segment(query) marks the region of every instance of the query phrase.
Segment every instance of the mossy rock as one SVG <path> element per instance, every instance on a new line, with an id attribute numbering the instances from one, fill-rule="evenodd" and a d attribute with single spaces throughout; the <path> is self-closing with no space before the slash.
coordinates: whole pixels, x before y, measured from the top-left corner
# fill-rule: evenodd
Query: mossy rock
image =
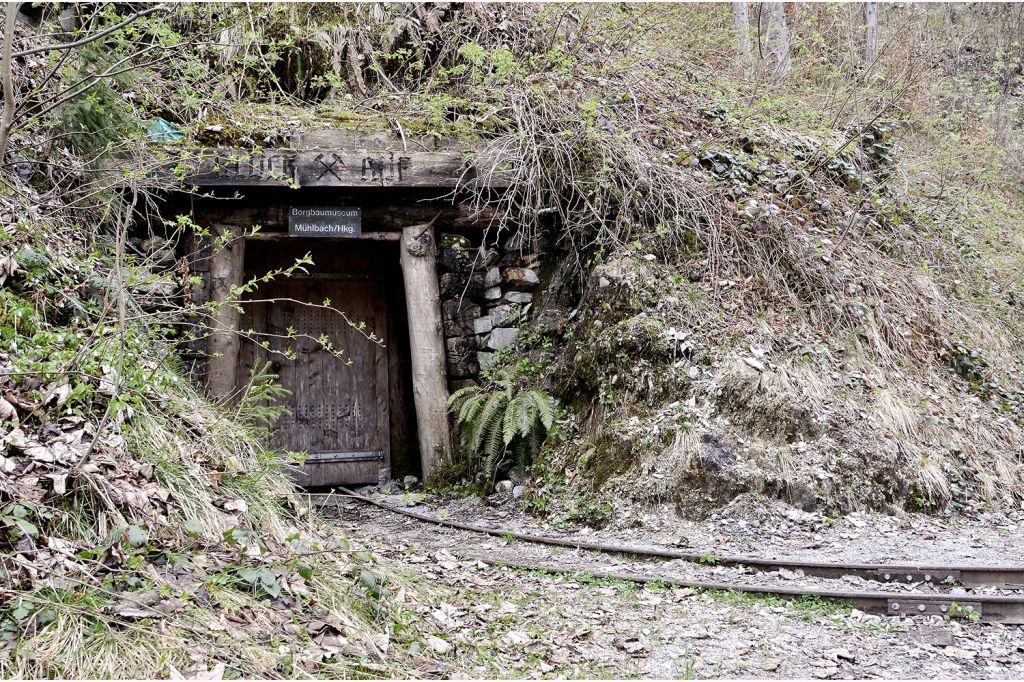
<path id="1" fill-rule="evenodd" d="M 224 146 L 242 146 L 243 138 L 247 137 L 246 133 L 235 124 L 227 122 L 200 124 L 194 134 L 195 139 L 205 146 L 215 147 Z"/>

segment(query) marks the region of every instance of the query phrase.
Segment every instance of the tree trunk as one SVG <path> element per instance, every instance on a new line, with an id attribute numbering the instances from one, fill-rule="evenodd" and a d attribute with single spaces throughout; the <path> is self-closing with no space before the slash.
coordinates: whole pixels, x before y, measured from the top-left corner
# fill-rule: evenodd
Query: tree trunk
<path id="1" fill-rule="evenodd" d="M 209 354 L 207 380 L 208 392 L 215 399 L 224 400 L 233 395 L 237 387 L 236 369 L 240 342 L 238 332 L 240 313 L 232 303 L 231 288 L 242 283 L 244 272 L 244 239 L 238 238 L 242 229 L 223 225 L 217 229 L 218 236 L 229 229 L 236 238 L 223 245 L 215 245 L 209 261 L 210 294 L 208 299 L 215 307 L 210 318 Z"/>
<path id="2" fill-rule="evenodd" d="M 2 57 L 0 57 L 0 70 L 2 72 L 3 109 L 0 119 L 0 165 L 5 161 L 8 144 L 14 119 L 15 103 L 13 84 L 13 45 L 18 9 L 21 3 L 7 2 L 6 9 L 2 49 Z"/>
<path id="3" fill-rule="evenodd" d="M 877 24 L 878 6 L 877 2 L 866 2 L 864 6 L 865 34 L 865 64 L 869 67 L 874 63 L 877 58 Z"/>
<path id="4" fill-rule="evenodd" d="M 791 71 L 790 46 L 789 33 L 785 13 L 784 2 L 769 2 L 763 4 L 761 24 L 766 26 L 765 35 L 765 66 L 772 75 L 781 78 L 787 78 Z"/>
<path id="5" fill-rule="evenodd" d="M 737 47 L 739 55 L 745 71 L 749 71 L 755 62 L 751 38 L 748 5 L 746 2 L 732 2 L 733 20 L 734 27 L 737 39 Z"/>
<path id="6" fill-rule="evenodd" d="M 413 389 L 419 445 L 424 481 L 441 465 L 451 461 L 451 445 L 447 412 L 447 389 L 446 360 L 436 262 L 436 250 L 432 224 L 420 224 L 403 228 L 400 257 L 408 312 Z"/>

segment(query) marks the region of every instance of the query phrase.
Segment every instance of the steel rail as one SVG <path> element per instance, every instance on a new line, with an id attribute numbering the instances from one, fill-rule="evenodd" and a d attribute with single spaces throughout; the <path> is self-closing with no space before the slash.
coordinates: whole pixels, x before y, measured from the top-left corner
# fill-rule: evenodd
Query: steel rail
<path id="1" fill-rule="evenodd" d="M 604 543 L 578 539 L 528 534 L 442 519 L 390 505 L 343 488 L 344 495 L 333 493 L 308 495 L 325 501 L 333 497 L 352 498 L 382 509 L 424 522 L 451 528 L 539 544 L 608 553 L 667 559 L 675 559 L 711 565 L 742 566 L 762 571 L 801 570 L 807 575 L 829 578 L 839 578 L 851 575 L 878 582 L 930 583 L 934 584 L 951 581 L 970 587 L 990 587 L 1016 589 L 1024 588 L 1024 566 L 976 566 L 964 565 L 837 563 L 730 555 L 711 554 L 661 548 L 647 548 L 615 543 Z"/>
<path id="2" fill-rule="evenodd" d="M 708 590 L 803 598 L 809 597 L 851 603 L 866 613 L 891 616 L 937 615 L 1008 624 L 1024 624 L 1024 597 L 1001 595 L 974 594 L 960 595 L 914 592 L 899 593 L 838 590 L 808 587 L 796 587 L 700 581 L 651 574 L 568 567 L 474 556 L 470 555 L 472 559 L 494 567 L 505 567 L 550 574 L 613 580 L 645 584 L 652 583 L 676 587 L 685 587 L 697 590 Z"/>
<path id="3" fill-rule="evenodd" d="M 385 503 L 340 487 L 341 493 L 307 494 L 311 503 L 324 507 L 343 499 L 351 499 L 422 522 L 449 528 L 538 544 L 604 553 L 659 559 L 676 559 L 708 565 L 742 566 L 762 571 L 799 570 L 810 576 L 836 578 L 853 575 L 877 582 L 939 583 L 948 579 L 971 587 L 1024 588 L 1024 566 L 958 566 L 920 565 L 846 564 L 740 556 L 721 556 L 666 549 L 655 549 L 522 533 L 438 518 Z M 867 613 L 891 615 L 943 615 L 979 618 L 984 621 L 1024 625 L 1024 596 L 987 594 L 976 592 L 963 594 L 912 592 L 873 592 L 699 581 L 639 573 L 570 568 L 481 557 L 472 557 L 488 565 L 503 566 L 563 575 L 580 575 L 641 583 L 658 583 L 698 589 L 734 591 L 771 595 L 808 596 L 852 602 Z"/>

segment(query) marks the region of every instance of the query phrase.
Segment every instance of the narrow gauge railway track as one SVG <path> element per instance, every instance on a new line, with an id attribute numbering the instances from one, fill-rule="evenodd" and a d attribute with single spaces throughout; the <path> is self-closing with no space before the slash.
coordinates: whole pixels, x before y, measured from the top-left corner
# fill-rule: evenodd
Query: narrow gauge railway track
<path id="1" fill-rule="evenodd" d="M 934 585 L 962 585 L 968 588 L 995 588 L 1005 590 L 1024 590 L 1024 566 L 976 566 L 854 563 L 848 564 L 741 556 L 713 555 L 663 548 L 638 547 L 622 544 L 529 534 L 443 519 L 388 504 L 342 488 L 340 493 L 308 494 L 311 506 L 331 507 L 344 500 L 353 500 L 421 522 L 448 528 L 536 544 L 602 553 L 665 560 L 680 560 L 707 565 L 742 567 L 760 571 L 802 571 L 804 575 L 823 578 L 854 576 L 878 583 L 924 583 Z M 999 595 L 976 591 L 960 594 L 914 591 L 858 591 L 821 588 L 699 581 L 638 572 L 559 567 L 555 565 L 473 556 L 475 560 L 494 566 L 504 566 L 553 574 L 584 574 L 596 578 L 704 589 L 799 597 L 806 596 L 851 602 L 864 612 L 889 616 L 934 615 L 969 618 L 1011 624 L 1024 624 L 1024 594 Z"/>

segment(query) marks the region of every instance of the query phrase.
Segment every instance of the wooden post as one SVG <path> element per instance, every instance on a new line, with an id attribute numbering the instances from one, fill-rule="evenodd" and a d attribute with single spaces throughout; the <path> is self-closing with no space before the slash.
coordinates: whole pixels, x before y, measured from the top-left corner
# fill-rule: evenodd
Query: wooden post
<path id="1" fill-rule="evenodd" d="M 210 397 L 221 400 L 226 399 L 237 390 L 236 371 L 239 347 L 238 325 L 240 320 L 240 313 L 234 305 L 228 304 L 219 307 L 210 318 L 210 334 L 208 343 L 209 355 L 207 371 L 207 384 Z M 219 303 L 230 299 L 232 286 L 241 285 L 244 273 L 244 239 L 239 238 L 242 229 L 230 226 L 217 226 L 214 230 L 214 239 L 230 230 L 235 238 L 223 245 L 214 245 L 209 262 L 209 301 Z"/>
<path id="2" fill-rule="evenodd" d="M 440 465 L 451 461 L 451 445 L 447 412 L 447 389 L 446 362 L 438 280 L 436 268 L 436 249 L 432 222 L 403 228 L 400 257 L 408 312 L 413 390 L 420 453 L 424 480 Z"/>

